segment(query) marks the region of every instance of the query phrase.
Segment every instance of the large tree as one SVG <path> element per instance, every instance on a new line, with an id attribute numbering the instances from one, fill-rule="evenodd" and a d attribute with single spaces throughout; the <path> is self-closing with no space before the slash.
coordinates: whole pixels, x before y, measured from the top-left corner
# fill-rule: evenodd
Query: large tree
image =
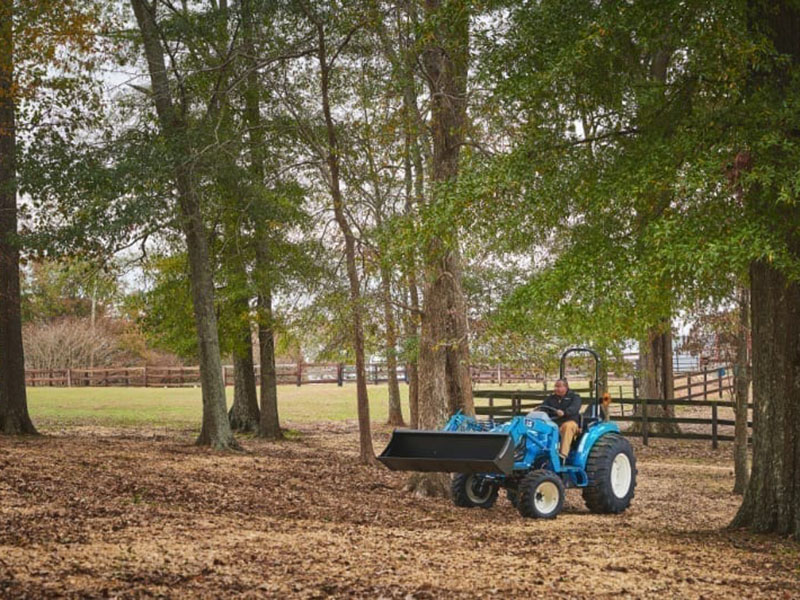
<path id="1" fill-rule="evenodd" d="M 24 357 L 21 332 L 20 273 L 19 265 L 21 242 L 18 221 L 17 195 L 20 188 L 20 172 L 23 167 L 17 160 L 22 152 L 17 135 L 19 125 L 27 131 L 23 146 L 51 128 L 66 138 L 77 121 L 91 120 L 84 115 L 95 107 L 89 73 L 95 57 L 96 31 L 99 18 L 98 5 L 92 1 L 81 2 L 48 0 L 33 3 L 4 0 L 0 4 L 0 433 L 16 434 L 37 433 L 28 414 L 25 386 Z M 51 127 L 55 119 L 61 119 L 61 127 Z M 71 114 L 66 114 L 62 107 L 69 107 Z"/>
<path id="2" fill-rule="evenodd" d="M 466 301 L 462 286 L 462 262 L 458 230 L 453 224 L 435 220 L 422 251 L 424 266 L 423 302 L 419 348 L 419 427 L 427 429 L 439 429 L 449 416 L 459 409 L 469 415 L 474 413 L 470 373 L 470 359 Z M 431 98 L 431 132 L 433 153 L 430 171 L 431 192 L 428 207 L 432 214 L 441 213 L 448 200 L 447 187 L 455 184 L 459 170 L 459 157 L 466 138 L 467 118 L 467 82 L 469 66 L 469 41 L 470 3 L 459 0 L 426 0 L 424 24 L 426 45 L 422 53 L 422 68 Z M 414 476 L 408 485 L 418 493 L 445 494 L 449 492 L 446 478 L 433 475 Z"/>
<path id="3" fill-rule="evenodd" d="M 231 430 L 227 415 L 214 296 L 214 287 L 210 265 L 208 235 L 203 217 L 196 173 L 194 169 L 190 132 L 188 99 L 184 90 L 176 103 L 168 76 L 170 71 L 165 60 L 164 38 L 158 22 L 158 1 L 131 0 L 141 36 L 151 82 L 153 100 L 161 133 L 167 142 L 173 171 L 181 225 L 184 233 L 190 269 L 190 282 L 200 362 L 203 409 L 202 429 L 196 443 L 222 449 L 238 447 Z"/>
<path id="4" fill-rule="evenodd" d="M 360 461 L 365 464 L 375 463 L 371 432 L 365 361 L 364 308 L 357 262 L 356 248 L 357 238 L 352 226 L 345 197 L 342 188 L 340 135 L 334 116 L 331 95 L 332 82 L 337 60 L 341 59 L 341 54 L 347 47 L 353 36 L 363 26 L 351 12 L 347 16 L 351 18 L 333 22 L 339 30 L 335 40 L 331 40 L 331 22 L 325 19 L 326 9 L 304 3 L 300 6 L 316 34 L 316 53 L 319 82 L 319 103 L 321 107 L 324 131 L 324 141 L 317 145 L 321 153 L 321 168 L 330 196 L 334 217 L 344 240 L 344 253 L 349 293 L 352 342 L 356 365 L 357 408 L 360 440 Z"/>
<path id="5" fill-rule="evenodd" d="M 733 523 L 761 532 L 775 532 L 800 538 L 800 229 L 800 206 L 797 201 L 799 191 L 793 182 L 796 166 L 786 162 L 785 151 L 789 151 L 795 160 L 800 149 L 800 115 L 796 102 L 800 89 L 800 9 L 796 2 L 771 2 L 752 0 L 747 2 L 746 15 L 748 30 L 756 42 L 765 42 L 764 62 L 753 60 L 747 80 L 747 105 L 766 111 L 757 116 L 769 128 L 750 138 L 750 147 L 739 156 L 738 165 L 752 178 L 745 194 L 751 215 L 770 230 L 771 253 L 753 260 L 750 265 L 754 420 L 752 470 L 741 507 Z"/>
<path id="6" fill-rule="evenodd" d="M 17 234 L 16 135 L 15 117 L 14 40 L 14 0 L 3 0 L 0 4 L 0 433 L 11 434 L 35 434 L 36 430 L 28 413 L 25 385 L 24 356 L 22 341 L 20 295 L 19 250 Z"/>

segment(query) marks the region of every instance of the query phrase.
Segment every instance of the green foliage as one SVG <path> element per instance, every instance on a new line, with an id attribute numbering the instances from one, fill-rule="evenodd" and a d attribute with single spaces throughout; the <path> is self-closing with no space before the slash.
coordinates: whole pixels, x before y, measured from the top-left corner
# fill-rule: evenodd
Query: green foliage
<path id="1" fill-rule="evenodd" d="M 43 321 L 65 316 L 86 317 L 91 315 L 93 301 L 95 302 L 96 316 L 101 317 L 123 294 L 118 277 L 118 271 L 110 264 L 103 270 L 88 262 L 77 260 L 66 260 L 61 262 L 47 261 L 39 261 L 27 264 L 22 280 L 22 307 L 23 321 Z"/>
<path id="2" fill-rule="evenodd" d="M 797 127 L 796 95 L 769 85 L 752 87 L 751 71 L 762 70 L 765 82 L 786 71 L 785 61 L 748 29 L 743 2 L 602 3 L 576 0 L 508 6 L 504 40 L 500 44 L 484 38 L 485 55 L 480 76 L 504 118 L 505 144 L 489 159 L 472 154 L 460 186 L 462 222 L 474 224 L 495 250 L 531 257 L 529 281 L 509 295 L 494 321 L 499 330 L 550 332 L 558 339 L 584 340 L 615 348 L 624 339 L 639 338 L 666 315 L 725 298 L 753 260 L 766 257 L 791 274 L 798 269 L 785 243 L 790 227 L 783 216 L 795 193 L 797 154 L 800 148 L 792 133 Z M 794 89 L 798 74 L 787 72 L 786 85 Z M 740 165 L 742 154 L 760 157 L 751 164 Z M 761 200 L 755 205 L 743 199 L 756 192 Z"/>
<path id="3" fill-rule="evenodd" d="M 189 270 L 186 255 L 182 253 L 169 256 L 153 257 L 144 266 L 145 277 L 151 282 L 146 291 L 128 296 L 125 303 L 125 311 L 144 331 L 151 346 L 171 352 L 187 360 L 197 362 L 198 351 L 188 274 Z"/>

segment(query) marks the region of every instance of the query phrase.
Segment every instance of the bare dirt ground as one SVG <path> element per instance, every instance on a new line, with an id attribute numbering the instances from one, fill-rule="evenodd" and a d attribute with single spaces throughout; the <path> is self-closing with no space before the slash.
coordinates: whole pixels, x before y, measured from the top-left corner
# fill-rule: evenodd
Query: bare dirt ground
<path id="1" fill-rule="evenodd" d="M 247 453 L 219 454 L 194 447 L 189 433 L 91 429 L 51 430 L 45 438 L 17 440 L 0 437 L 0 598 L 94 597 L 389 598 L 561 597 L 760 598 L 800 598 L 800 545 L 786 540 L 725 530 L 741 500 L 730 493 L 733 481 L 729 443 L 712 452 L 709 443 L 654 441 L 645 449 L 634 440 L 639 461 L 639 482 L 632 507 L 619 517 L 588 514 L 578 490 L 568 490 L 566 510 L 554 521 L 523 520 L 503 496 L 493 510 L 457 509 L 448 500 L 418 498 L 403 491 L 406 475 L 357 465 L 355 426 L 350 423 L 300 427 L 301 438 L 280 443 L 244 439 Z M 389 431 L 376 434 L 376 448 L 382 448 Z"/>

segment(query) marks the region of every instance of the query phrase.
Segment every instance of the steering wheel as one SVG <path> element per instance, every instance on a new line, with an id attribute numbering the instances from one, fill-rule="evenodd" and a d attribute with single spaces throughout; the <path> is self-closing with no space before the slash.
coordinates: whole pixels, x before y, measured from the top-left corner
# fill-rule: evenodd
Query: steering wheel
<path id="1" fill-rule="evenodd" d="M 546 410 L 551 412 L 552 416 L 557 416 L 558 411 L 559 410 L 547 405 L 541 405 L 535 408 L 535 410 Z"/>

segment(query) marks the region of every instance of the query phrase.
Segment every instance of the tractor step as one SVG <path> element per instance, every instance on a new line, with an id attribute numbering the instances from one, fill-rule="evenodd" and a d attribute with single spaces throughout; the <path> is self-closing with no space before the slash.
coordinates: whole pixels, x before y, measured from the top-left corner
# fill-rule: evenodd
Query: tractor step
<path id="1" fill-rule="evenodd" d="M 398 429 L 394 431 L 390 442 L 378 459 L 391 470 L 437 472 L 480 473 L 496 473 L 511 474 L 514 463 L 514 449 L 512 437 L 506 433 L 468 432 L 448 432 Z"/>

